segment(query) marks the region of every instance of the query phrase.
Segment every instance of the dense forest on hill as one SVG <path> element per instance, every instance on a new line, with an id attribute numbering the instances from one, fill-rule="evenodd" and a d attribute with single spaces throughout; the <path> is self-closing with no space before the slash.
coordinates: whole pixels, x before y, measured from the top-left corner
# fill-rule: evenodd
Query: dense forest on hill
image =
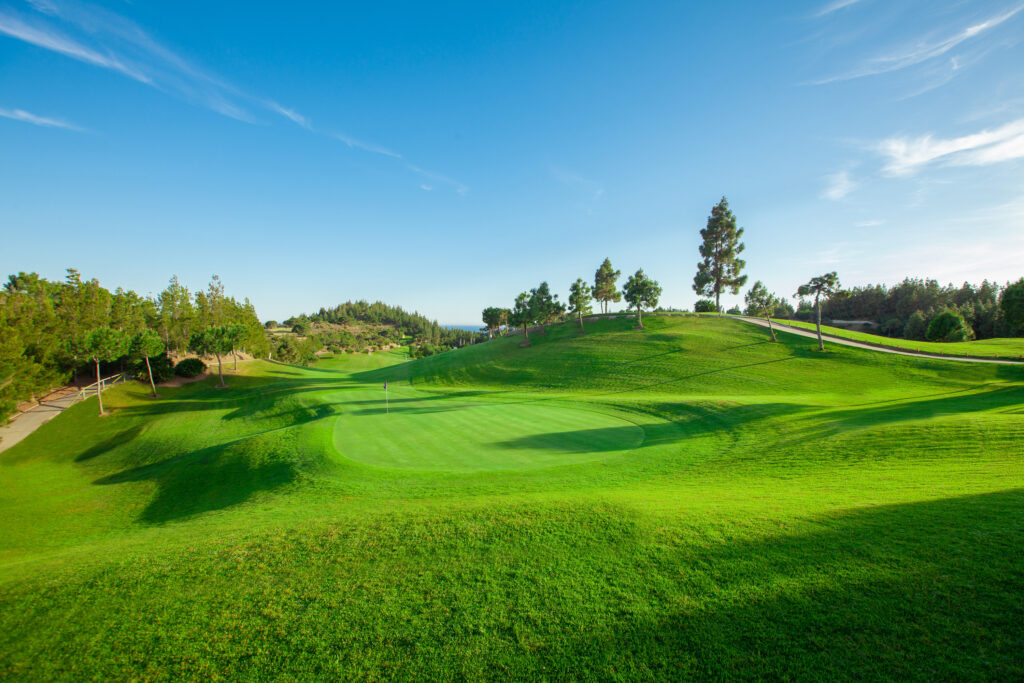
<path id="1" fill-rule="evenodd" d="M 423 315 L 378 301 L 371 303 L 362 300 L 346 302 L 330 308 L 320 308 L 317 313 L 294 316 L 283 321 L 283 325 L 303 338 L 298 341 L 291 341 L 286 337 L 278 339 L 277 357 L 283 360 L 307 361 L 310 354 L 322 348 L 332 351 L 361 351 L 378 349 L 401 343 L 409 343 L 413 348 L 413 356 L 426 355 L 472 343 L 481 337 L 480 333 L 442 326 Z M 273 327 L 271 320 L 267 327 Z"/>
<path id="2" fill-rule="evenodd" d="M 238 326 L 237 349 L 263 357 L 269 352 L 269 345 L 253 306 L 247 298 L 241 302 L 225 294 L 222 282 L 215 275 L 206 290 L 192 292 L 173 276 L 167 288 L 155 297 L 146 297 L 119 287 L 112 292 L 93 279 L 84 279 L 76 269 L 69 269 L 63 282 L 50 281 L 34 273 L 12 274 L 0 292 L 0 416 L 9 414 L 17 404 L 70 381 L 74 375 L 93 373 L 95 353 L 88 347 L 98 331 L 109 332 L 128 341 L 147 329 L 159 336 L 163 350 L 178 354 L 188 351 L 193 337 L 201 331 L 215 327 Z M 128 369 L 142 357 L 125 343 L 122 352 L 101 360 L 103 367 L 119 370 Z"/>

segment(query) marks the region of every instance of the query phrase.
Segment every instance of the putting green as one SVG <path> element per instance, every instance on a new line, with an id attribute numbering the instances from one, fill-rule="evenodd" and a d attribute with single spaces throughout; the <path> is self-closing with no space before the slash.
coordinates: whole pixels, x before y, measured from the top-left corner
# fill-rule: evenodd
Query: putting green
<path id="1" fill-rule="evenodd" d="M 394 401 L 389 414 L 384 413 L 381 406 L 359 411 L 346 411 L 339 417 L 335 428 L 334 443 L 339 453 L 347 459 L 379 467 L 420 470 L 459 471 L 522 469 L 595 461 L 639 447 L 645 437 L 643 428 L 621 417 L 608 413 L 547 402 L 487 403 L 436 401 L 407 398 Z"/>

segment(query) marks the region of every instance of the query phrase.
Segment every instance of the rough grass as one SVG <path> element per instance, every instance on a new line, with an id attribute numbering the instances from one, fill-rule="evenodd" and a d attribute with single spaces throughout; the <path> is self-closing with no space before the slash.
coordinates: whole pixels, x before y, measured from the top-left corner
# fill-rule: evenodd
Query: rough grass
<path id="1" fill-rule="evenodd" d="M 1024 534 L 1024 369 L 902 357 L 834 346 L 821 355 L 810 340 L 783 333 L 778 344 L 767 343 L 767 331 L 728 319 L 652 318 L 637 332 L 628 319 L 596 322 L 579 338 L 572 325 L 553 328 L 527 349 L 509 337 L 409 363 L 399 353 L 343 356 L 309 369 L 253 362 L 222 391 L 211 381 L 165 390 L 162 401 L 147 400 L 143 386 L 117 387 L 105 399 L 115 414 L 97 419 L 94 400 L 79 404 L 0 457 L 0 676 L 13 679 L 619 679 L 742 678 L 837 679 L 1012 679 L 1024 676 L 1024 559 L 1018 549 Z M 389 379 L 390 413 L 384 415 L 383 379 Z"/>
<path id="2" fill-rule="evenodd" d="M 1024 360 L 1024 338 L 998 338 L 961 342 L 941 343 L 893 338 L 824 325 L 820 327 L 823 334 L 884 347 L 941 355 L 983 358 L 996 358 L 1018 360 Z M 786 325 L 816 332 L 816 323 L 792 320 L 779 321 L 772 319 L 777 324 Z"/>

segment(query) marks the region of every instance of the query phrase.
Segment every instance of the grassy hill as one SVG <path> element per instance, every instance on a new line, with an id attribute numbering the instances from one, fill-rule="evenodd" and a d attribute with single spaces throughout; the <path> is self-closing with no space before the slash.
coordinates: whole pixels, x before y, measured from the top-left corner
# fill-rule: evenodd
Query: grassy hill
<path id="1" fill-rule="evenodd" d="M 0 675 L 9 678 L 521 678 L 1018 678 L 1024 675 L 1024 559 L 1018 549 L 1024 533 L 1024 368 L 903 357 L 834 346 L 821 355 L 810 340 L 783 333 L 773 345 L 764 331 L 730 319 L 652 318 L 637 332 L 629 320 L 602 320 L 580 337 L 572 324 L 551 329 L 526 349 L 509 337 L 410 362 L 403 351 L 343 356 L 305 368 L 253 361 L 221 391 L 210 381 L 162 391 L 163 400 L 148 399 L 142 386 L 116 387 L 105 399 L 115 414 L 98 419 L 94 400 L 76 406 L 0 457 Z"/>

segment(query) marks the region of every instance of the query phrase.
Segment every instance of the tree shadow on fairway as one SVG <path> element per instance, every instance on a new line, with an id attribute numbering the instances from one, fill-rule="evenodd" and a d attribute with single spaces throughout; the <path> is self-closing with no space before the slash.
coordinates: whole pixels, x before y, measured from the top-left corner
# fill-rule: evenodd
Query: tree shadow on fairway
<path id="1" fill-rule="evenodd" d="M 260 435 L 171 457 L 155 463 L 133 468 L 97 479 L 94 483 L 98 485 L 112 485 L 133 482 L 150 481 L 156 483 L 157 491 L 138 519 L 141 523 L 159 524 L 237 505 L 246 501 L 258 492 L 276 489 L 295 481 L 299 475 L 298 463 L 275 453 L 276 443 Z"/>
<path id="2" fill-rule="evenodd" d="M 683 545 L 651 557 L 633 559 L 623 571 L 636 572 L 663 587 L 652 595 L 640 589 L 613 602 L 619 616 L 602 628 L 603 638 L 581 640 L 565 651 L 546 652 L 542 661 L 551 677 L 648 679 L 935 680 L 1021 680 L 1024 674 L 1020 645 L 1024 640 L 1024 558 L 1018 545 L 1024 534 L 1024 488 L 934 501 L 874 507 L 815 518 L 816 531 L 732 541 Z"/>
<path id="3" fill-rule="evenodd" d="M 138 425 L 134 427 L 118 433 L 106 440 L 93 445 L 75 457 L 75 462 L 83 462 L 104 454 L 111 450 L 127 444 L 133 441 L 144 429 L 144 425 Z"/>
<path id="4" fill-rule="evenodd" d="M 633 424 L 613 427 L 534 434 L 495 443 L 496 447 L 510 449 L 548 450 L 572 453 L 601 452 L 655 447 L 680 442 L 692 437 L 728 430 L 740 425 L 748 425 L 790 413 L 808 410 L 806 406 L 782 403 L 717 406 L 708 403 L 658 403 L 651 412 L 662 417 L 665 421 L 642 424 Z M 642 439 L 636 441 L 637 430 L 642 430 Z"/>
<path id="5" fill-rule="evenodd" d="M 902 422 L 923 420 L 952 415 L 964 416 L 980 412 L 991 412 L 1019 414 L 1024 408 L 1024 386 L 1001 386 L 984 391 L 965 394 L 959 392 L 925 400 L 910 400 L 882 405 L 858 407 L 854 409 L 845 408 L 818 414 L 808 419 L 816 423 L 806 428 L 805 436 L 817 436 L 845 429 L 887 425 Z"/>

